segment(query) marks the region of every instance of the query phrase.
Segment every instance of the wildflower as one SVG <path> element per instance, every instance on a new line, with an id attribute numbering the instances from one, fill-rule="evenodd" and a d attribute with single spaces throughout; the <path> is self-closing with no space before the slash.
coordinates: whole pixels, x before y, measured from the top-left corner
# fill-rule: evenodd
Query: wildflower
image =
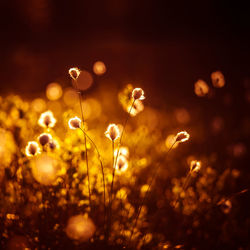
<path id="1" fill-rule="evenodd" d="M 115 124 L 110 124 L 108 127 L 106 133 L 105 131 L 105 136 L 111 140 L 112 141 L 114 141 L 120 137 L 120 132 L 118 126 Z"/>
<path id="2" fill-rule="evenodd" d="M 216 71 L 212 73 L 211 76 L 212 83 L 214 87 L 219 88 L 223 87 L 225 84 L 225 80 L 224 76 L 221 71 Z"/>
<path id="3" fill-rule="evenodd" d="M 222 212 L 226 214 L 230 213 L 232 206 L 232 204 L 230 200 L 228 199 L 223 198 L 216 204 L 219 205 L 221 208 Z"/>
<path id="4" fill-rule="evenodd" d="M 39 119 L 38 124 L 43 127 L 47 128 L 49 127 L 51 128 L 55 126 L 56 120 L 54 117 L 53 113 L 51 111 L 47 111 L 43 113 L 42 113 Z"/>
<path id="5" fill-rule="evenodd" d="M 81 127 L 81 119 L 76 116 L 76 117 L 70 119 L 68 123 L 70 129 L 74 129 L 73 130 Z"/>
<path id="6" fill-rule="evenodd" d="M 52 140 L 52 136 L 51 135 L 47 133 L 42 133 L 44 134 L 41 134 L 38 138 L 39 143 L 43 146 L 44 146 Z"/>
<path id="7" fill-rule="evenodd" d="M 81 72 L 80 69 L 76 68 L 78 67 L 74 67 L 69 69 L 69 74 L 73 80 L 77 80 L 77 79 L 79 76 Z"/>
<path id="8" fill-rule="evenodd" d="M 58 141 L 54 140 L 56 139 L 51 139 L 53 140 L 50 140 L 49 145 L 50 149 L 53 150 L 57 148 L 59 148 L 59 144 Z"/>
<path id="9" fill-rule="evenodd" d="M 126 158 L 127 157 L 125 157 L 122 155 L 121 154 L 118 158 L 117 163 L 115 167 L 118 173 L 121 173 L 127 170 L 128 166 L 128 162 Z"/>
<path id="10" fill-rule="evenodd" d="M 208 94 L 209 90 L 209 87 L 206 82 L 202 80 L 198 80 L 194 85 L 194 91 L 197 96 L 202 97 Z"/>
<path id="11" fill-rule="evenodd" d="M 193 160 L 192 162 L 191 160 L 190 167 L 190 172 L 198 172 L 199 171 L 201 167 L 201 163 L 199 161 Z"/>
<path id="12" fill-rule="evenodd" d="M 40 148 L 37 142 L 33 141 L 27 143 L 29 144 L 26 147 L 25 152 L 27 156 L 31 157 L 36 155 L 40 153 Z"/>
<path id="13" fill-rule="evenodd" d="M 137 100 L 135 101 L 130 113 L 131 116 L 135 116 L 142 111 L 143 111 L 144 107 L 143 103 L 141 102 L 143 101 Z M 130 110 L 130 105 L 127 109 L 128 113 Z"/>
<path id="14" fill-rule="evenodd" d="M 86 218 L 86 216 L 81 214 L 77 215 L 76 215 L 69 218 L 66 229 L 66 233 L 68 237 L 75 240 L 79 240 L 81 242 L 87 241 L 92 237 L 95 232 L 96 228 L 93 222 L 90 218 Z"/>
<path id="15" fill-rule="evenodd" d="M 188 140 L 190 136 L 186 131 L 181 131 L 183 132 L 179 132 L 176 136 L 176 137 L 175 141 L 178 142 L 184 142 Z"/>
<path id="16" fill-rule="evenodd" d="M 127 158 L 128 160 L 129 156 L 129 149 L 127 147 L 123 146 L 119 148 L 119 157 L 121 155 Z M 117 155 L 118 151 L 118 149 L 115 150 L 115 155 Z"/>
<path id="17" fill-rule="evenodd" d="M 135 100 L 141 100 L 145 99 L 144 95 L 144 91 L 140 88 L 135 88 L 132 93 L 132 98 Z"/>

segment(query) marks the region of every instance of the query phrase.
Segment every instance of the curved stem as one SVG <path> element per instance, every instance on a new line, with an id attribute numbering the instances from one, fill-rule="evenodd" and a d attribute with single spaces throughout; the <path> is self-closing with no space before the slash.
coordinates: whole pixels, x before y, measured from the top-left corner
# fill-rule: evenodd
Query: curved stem
<path id="1" fill-rule="evenodd" d="M 135 221 L 134 225 L 132 229 L 129 241 L 129 243 L 131 242 L 133 234 L 134 234 L 134 229 L 136 228 L 139 216 L 140 216 L 141 210 L 143 206 L 150 191 L 151 187 L 153 183 L 157 177 L 160 166 L 160 163 L 156 168 L 154 175 L 149 185 L 145 194 L 144 198 L 143 198 L 138 210 Z M 170 152 L 174 145 L 175 145 L 176 141 L 175 141 L 169 149 L 166 154 L 166 156 L 167 156 L 169 152 Z"/>
<path id="2" fill-rule="evenodd" d="M 84 132 L 84 137 L 85 153 L 85 157 L 87 170 L 88 186 L 89 198 L 90 210 L 92 211 L 91 197 L 90 182 L 89 170 L 88 159 L 88 155 L 87 144 L 86 135 Z M 74 84 L 73 85 L 76 89 L 76 90 L 78 93 L 80 107 L 82 119 L 82 124 L 83 122 L 83 125 L 85 120 L 84 120 L 82 104 L 82 97 L 81 92 L 78 88 L 77 80 L 73 80 Z"/>
<path id="3" fill-rule="evenodd" d="M 102 174 L 103 183 L 104 195 L 104 223 L 105 225 L 106 215 L 106 193 L 105 180 L 104 169 L 103 164 L 102 162 L 100 153 L 95 143 L 94 142 L 82 128 L 80 128 L 80 129 L 90 141 L 93 144 L 98 155 L 98 158 L 100 163 Z"/>

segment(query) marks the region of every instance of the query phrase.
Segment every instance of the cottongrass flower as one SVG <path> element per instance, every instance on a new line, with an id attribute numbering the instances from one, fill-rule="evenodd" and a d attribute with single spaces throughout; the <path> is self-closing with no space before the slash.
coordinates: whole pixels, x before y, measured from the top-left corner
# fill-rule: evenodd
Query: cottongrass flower
<path id="1" fill-rule="evenodd" d="M 121 173 L 126 171 L 128 168 L 128 162 L 126 157 L 122 155 L 119 155 L 115 168 L 116 168 L 116 172 L 119 174 L 121 174 Z"/>
<path id="2" fill-rule="evenodd" d="M 70 75 L 72 79 L 76 81 L 78 78 L 81 72 L 79 68 L 75 67 L 71 68 L 69 70 L 69 75 Z"/>
<path id="3" fill-rule="evenodd" d="M 209 87 L 206 82 L 200 79 L 194 84 L 194 91 L 197 96 L 202 97 L 208 94 L 209 90 Z"/>
<path id="4" fill-rule="evenodd" d="M 132 106 L 131 112 L 130 109 L 130 107 L 127 108 L 128 113 L 129 112 L 130 110 L 130 114 L 130 115 L 134 117 L 135 116 L 141 112 L 142 110 L 143 112 L 144 107 L 143 102 L 140 100 L 136 100 L 134 103 L 133 108 Z"/>
<path id="5" fill-rule="evenodd" d="M 73 129 L 77 129 L 81 127 L 81 119 L 76 116 L 76 117 L 70 119 L 68 123 L 69 127 L 69 128 L 75 130 Z"/>
<path id="6" fill-rule="evenodd" d="M 37 142 L 33 141 L 27 143 L 29 144 L 26 147 L 25 152 L 28 157 L 31 157 L 36 155 L 40 153 L 40 151 L 41 153 L 40 148 Z"/>
<path id="7" fill-rule="evenodd" d="M 225 84 L 225 79 L 223 73 L 220 71 L 216 71 L 212 73 L 211 76 L 211 80 L 214 87 L 218 88 L 222 88 Z"/>
<path id="8" fill-rule="evenodd" d="M 51 141 L 52 141 L 52 136 L 50 134 L 46 133 L 42 133 L 38 138 L 39 143 L 43 146 L 45 146 L 47 144 Z"/>
<path id="9" fill-rule="evenodd" d="M 175 142 L 183 142 L 187 141 L 190 137 L 190 135 L 185 131 L 181 131 L 183 132 L 179 132 L 176 136 Z"/>
<path id="10" fill-rule="evenodd" d="M 120 131 L 117 125 L 115 124 L 110 124 L 107 129 L 105 133 L 105 136 L 110 139 L 110 140 L 114 142 L 114 141 L 120 137 Z"/>
<path id="11" fill-rule="evenodd" d="M 118 157 L 121 155 L 128 159 L 129 157 L 129 151 L 128 147 L 123 146 L 119 148 L 119 156 Z M 118 151 L 118 149 L 115 150 L 115 155 L 117 155 Z"/>
<path id="12" fill-rule="evenodd" d="M 94 234 L 96 230 L 96 228 L 92 220 L 86 216 L 81 214 L 80 215 L 76 215 L 69 218 L 66 228 L 66 230 L 65 230 L 67 235 L 70 239 L 77 240 L 81 242 L 85 242 L 89 240 Z"/>
<path id="13" fill-rule="evenodd" d="M 53 113 L 51 111 L 47 111 L 43 113 L 42 113 L 38 121 L 38 124 L 43 127 L 46 128 L 50 128 L 54 127 L 56 123 L 56 118 L 55 120 Z"/>
<path id="14" fill-rule="evenodd" d="M 195 172 L 199 172 L 199 171 L 201 167 L 201 162 L 199 161 L 193 160 L 192 162 L 191 160 L 190 167 L 190 172 L 193 172 L 191 173 Z"/>
<path id="15" fill-rule="evenodd" d="M 135 88 L 132 93 L 132 98 L 135 100 L 144 100 L 145 99 L 144 92 L 141 88 Z"/>

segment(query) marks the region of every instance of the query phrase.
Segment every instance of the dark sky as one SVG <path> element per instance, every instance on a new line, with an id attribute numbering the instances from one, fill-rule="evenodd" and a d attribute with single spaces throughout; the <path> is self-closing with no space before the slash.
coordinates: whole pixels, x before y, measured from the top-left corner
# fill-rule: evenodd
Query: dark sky
<path id="1" fill-rule="evenodd" d="M 12 92 L 30 95 L 41 92 L 49 82 L 57 80 L 67 85 L 67 68 L 76 65 L 91 70 L 94 61 L 103 60 L 109 69 L 105 77 L 121 87 L 127 81 L 134 81 L 139 83 L 149 91 L 158 92 L 162 98 L 169 98 L 181 90 L 193 92 L 193 84 L 197 79 L 202 78 L 208 81 L 212 71 L 217 69 L 222 71 L 229 83 L 230 88 L 236 91 L 246 78 L 250 76 L 250 57 L 249 41 L 250 21 L 249 8 L 242 3 L 237 2 L 233 3 L 218 1 L 150 1 L 120 0 L 92 1 L 75 0 L 69 1 L 31 0 L 19 0 L 9 1 L 1 1 L 0 21 L 1 25 L 1 78 L 0 93 L 7 93 Z"/>

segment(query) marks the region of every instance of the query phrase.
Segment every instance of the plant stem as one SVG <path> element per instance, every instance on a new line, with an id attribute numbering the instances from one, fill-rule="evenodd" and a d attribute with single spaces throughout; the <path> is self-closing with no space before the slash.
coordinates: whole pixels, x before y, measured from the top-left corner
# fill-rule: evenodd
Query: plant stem
<path id="1" fill-rule="evenodd" d="M 80 129 L 91 142 L 94 146 L 98 155 L 98 158 L 101 166 L 102 174 L 103 183 L 104 195 L 104 223 L 105 225 L 106 215 L 106 193 L 105 180 L 104 169 L 103 164 L 102 162 L 100 153 L 95 143 L 94 142 L 82 128 L 80 128 Z"/>
<path id="2" fill-rule="evenodd" d="M 86 135 L 84 132 L 84 137 L 85 153 L 85 157 L 87 170 L 88 186 L 89 198 L 89 202 L 91 213 L 92 211 L 91 194 L 90 185 L 89 167 L 88 162 L 88 155 L 87 144 Z M 72 81 L 74 82 L 73 87 L 74 85 L 78 93 L 80 107 L 82 119 L 82 121 L 83 125 L 85 120 L 84 120 L 82 104 L 82 97 L 81 92 L 78 88 L 77 80 Z"/>
<path id="3" fill-rule="evenodd" d="M 141 210 L 146 200 L 148 193 L 149 195 L 150 189 L 153 183 L 157 177 L 159 168 L 160 168 L 160 163 L 156 168 L 154 175 L 149 185 L 145 194 L 144 198 L 143 198 L 138 210 L 135 221 L 134 225 L 132 229 L 130 237 L 129 242 L 130 243 L 132 239 L 132 237 L 134 233 L 135 228 L 136 228 L 139 216 L 140 216 Z M 167 156 L 169 152 L 170 152 L 174 145 L 175 145 L 176 141 L 171 145 L 171 146 L 167 152 L 166 155 Z"/>

